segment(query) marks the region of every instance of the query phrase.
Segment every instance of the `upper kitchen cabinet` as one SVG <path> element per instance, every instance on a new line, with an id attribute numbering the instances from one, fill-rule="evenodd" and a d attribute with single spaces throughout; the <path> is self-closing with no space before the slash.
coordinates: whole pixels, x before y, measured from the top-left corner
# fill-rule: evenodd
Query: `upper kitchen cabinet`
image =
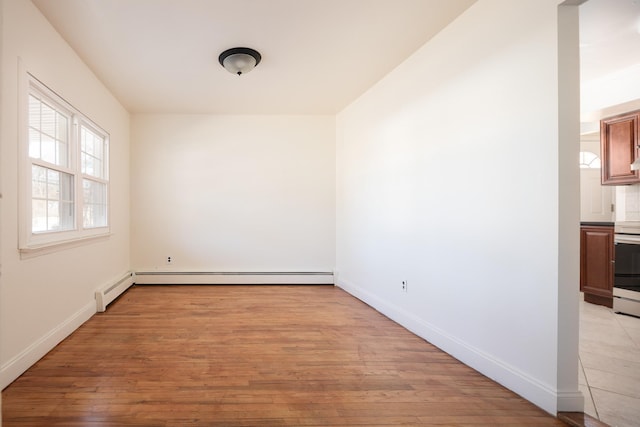
<path id="1" fill-rule="evenodd" d="M 640 183 L 640 172 L 631 170 L 631 164 L 635 161 L 637 156 L 638 134 L 638 125 L 640 117 L 640 110 L 603 119 L 600 122 L 601 155 L 602 159 L 601 179 L 602 185 L 619 185 Z"/>

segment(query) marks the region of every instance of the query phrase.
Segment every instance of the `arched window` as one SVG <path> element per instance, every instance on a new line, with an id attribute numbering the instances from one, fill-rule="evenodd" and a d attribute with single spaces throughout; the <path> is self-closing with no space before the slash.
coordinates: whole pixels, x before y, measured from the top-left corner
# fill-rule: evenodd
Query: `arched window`
<path id="1" fill-rule="evenodd" d="M 596 154 L 592 152 L 586 151 L 581 151 L 579 154 L 580 168 L 590 168 L 597 169 L 601 168 L 601 162 L 600 157 Z"/>

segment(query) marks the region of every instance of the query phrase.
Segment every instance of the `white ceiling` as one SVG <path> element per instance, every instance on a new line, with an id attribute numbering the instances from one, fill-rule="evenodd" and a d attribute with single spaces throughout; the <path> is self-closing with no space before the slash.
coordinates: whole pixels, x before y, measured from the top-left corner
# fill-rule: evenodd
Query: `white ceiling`
<path id="1" fill-rule="evenodd" d="M 332 114 L 341 110 L 414 52 L 471 5 L 473 0 L 56 0 L 32 0 L 63 37 L 131 113 L 306 114 Z M 256 69 L 240 77 L 230 74 L 218 64 L 218 55 L 226 49 L 239 46 L 254 48 L 262 54 L 262 61 Z"/>
<path id="2" fill-rule="evenodd" d="M 581 81 L 587 82 L 630 67 L 640 63 L 640 0 L 589 0 L 580 7 L 580 42 L 581 64 Z"/>
<path id="3" fill-rule="evenodd" d="M 306 114 L 334 114 L 345 107 L 441 30 L 472 4 L 473 0 L 32 0 L 63 37 L 131 113 Z M 581 79 L 585 82 L 640 63 L 640 0 L 589 0 L 580 7 Z M 263 60 L 255 70 L 240 77 L 228 73 L 218 64 L 217 57 L 225 49 L 239 46 L 251 47 L 261 52 Z"/>

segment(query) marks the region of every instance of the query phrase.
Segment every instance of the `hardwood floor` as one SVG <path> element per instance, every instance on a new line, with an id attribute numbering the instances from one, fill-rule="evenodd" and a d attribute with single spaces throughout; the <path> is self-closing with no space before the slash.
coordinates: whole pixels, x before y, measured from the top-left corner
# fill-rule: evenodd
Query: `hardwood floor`
<path id="1" fill-rule="evenodd" d="M 338 288 L 328 286 L 170 286 L 134 286 L 103 313 L 95 316 L 2 392 L 4 427 L 23 426 L 340 426 L 454 425 L 565 426 L 562 422 L 432 346 Z"/>

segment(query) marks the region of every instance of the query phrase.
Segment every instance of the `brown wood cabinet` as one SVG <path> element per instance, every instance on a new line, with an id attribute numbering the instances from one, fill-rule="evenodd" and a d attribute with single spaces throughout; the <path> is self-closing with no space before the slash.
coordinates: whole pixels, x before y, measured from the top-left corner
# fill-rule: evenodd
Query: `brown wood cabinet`
<path id="1" fill-rule="evenodd" d="M 601 179 L 602 185 L 618 185 L 640 183 L 640 175 L 639 171 L 632 171 L 630 165 L 638 157 L 638 125 L 640 118 L 640 111 L 634 111 L 601 120 L 600 125 L 601 153 L 602 166 L 601 171 L 602 175 Z"/>
<path id="2" fill-rule="evenodd" d="M 612 226 L 581 226 L 580 251 L 581 251 L 580 262 L 580 289 L 584 294 L 585 301 L 596 304 L 612 307 L 613 303 L 614 252 L 614 230 Z"/>

